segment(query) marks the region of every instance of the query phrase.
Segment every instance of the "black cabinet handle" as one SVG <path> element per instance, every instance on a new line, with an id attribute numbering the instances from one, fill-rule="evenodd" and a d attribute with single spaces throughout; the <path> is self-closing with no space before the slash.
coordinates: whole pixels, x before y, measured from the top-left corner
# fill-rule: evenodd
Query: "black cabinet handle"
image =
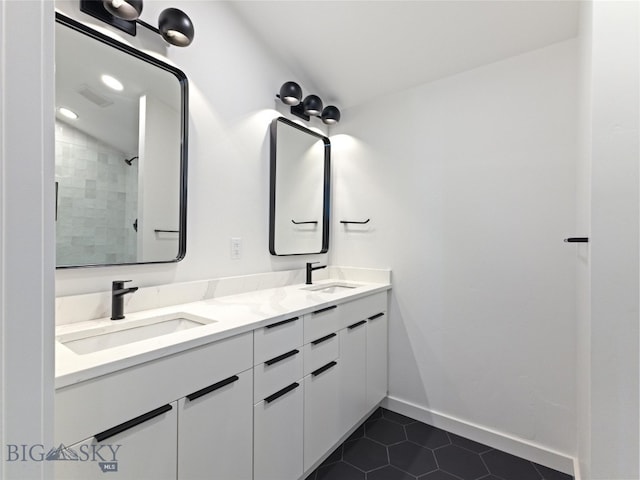
<path id="1" fill-rule="evenodd" d="M 334 306 L 331 306 L 312 312 L 313 315 L 321 313 L 337 308 L 337 305 L 332 305 Z"/>
<path id="2" fill-rule="evenodd" d="M 271 395 L 265 398 L 264 400 L 266 403 L 270 403 L 284 395 L 289 392 L 299 387 L 299 383 L 295 382 L 290 385 Z"/>
<path id="3" fill-rule="evenodd" d="M 587 243 L 589 242 L 589 238 L 587 237 L 572 237 L 564 239 L 564 242 L 569 243 Z"/>
<path id="4" fill-rule="evenodd" d="M 347 327 L 350 331 L 351 330 L 360 326 L 367 323 L 367 321 L 366 320 L 362 320 L 358 322 L 351 325 Z"/>
<path id="5" fill-rule="evenodd" d="M 299 350 L 295 349 L 291 351 L 278 356 L 264 362 L 265 365 L 270 366 L 283 360 L 293 356 L 299 353 Z"/>
<path id="6" fill-rule="evenodd" d="M 311 344 L 315 346 L 316 345 L 320 344 L 338 335 L 336 333 L 332 333 L 311 342 Z"/>
<path id="7" fill-rule="evenodd" d="M 313 377 L 317 376 L 337 365 L 337 361 L 333 361 L 329 363 L 310 373 Z"/>
<path id="8" fill-rule="evenodd" d="M 204 388 L 190 394 L 185 397 L 190 401 L 192 401 L 200 397 L 219 389 L 236 381 L 240 378 L 236 375 L 233 376 Z"/>
<path id="9" fill-rule="evenodd" d="M 269 329 L 283 325 L 289 323 L 296 321 L 300 317 L 295 317 L 285 320 L 266 326 L 264 327 L 268 329 Z"/>
<path id="10" fill-rule="evenodd" d="M 173 407 L 169 404 L 167 404 L 123 423 L 99 433 L 94 436 L 97 442 L 101 442 L 107 439 L 152 419 L 168 411 L 172 410 Z"/>
<path id="11" fill-rule="evenodd" d="M 383 312 L 376 314 L 368 318 L 368 320 L 374 320 L 380 317 L 384 316 L 384 312 Z"/>

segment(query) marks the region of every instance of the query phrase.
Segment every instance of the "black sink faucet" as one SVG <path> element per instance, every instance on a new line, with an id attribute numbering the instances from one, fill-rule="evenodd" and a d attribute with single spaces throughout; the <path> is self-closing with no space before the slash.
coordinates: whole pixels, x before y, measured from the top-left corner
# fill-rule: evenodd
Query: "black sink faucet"
<path id="1" fill-rule="evenodd" d="M 320 262 L 307 262 L 306 265 L 306 284 L 311 286 L 312 282 L 312 272 L 315 270 L 322 269 L 326 268 L 326 265 L 318 266 L 313 268 L 313 264 L 318 263 Z"/>
<path id="2" fill-rule="evenodd" d="M 124 295 L 137 291 L 139 287 L 124 288 L 124 283 L 132 281 L 130 280 L 123 281 L 112 281 L 112 311 L 111 320 L 118 320 L 126 318 L 123 313 L 124 305 Z"/>

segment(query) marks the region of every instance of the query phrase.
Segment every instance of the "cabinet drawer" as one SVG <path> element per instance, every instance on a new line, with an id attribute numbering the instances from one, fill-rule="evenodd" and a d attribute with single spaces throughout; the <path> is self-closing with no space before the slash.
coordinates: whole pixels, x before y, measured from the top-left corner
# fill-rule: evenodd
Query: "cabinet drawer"
<path id="1" fill-rule="evenodd" d="M 308 343 L 329 334 L 337 331 L 341 328 L 340 324 L 341 312 L 342 306 L 333 305 L 328 307 L 323 308 L 304 316 L 304 343 Z"/>
<path id="2" fill-rule="evenodd" d="M 258 403 L 267 397 L 298 380 L 302 379 L 303 373 L 303 353 L 299 347 L 267 360 L 261 364 L 254 367 L 254 403 Z"/>
<path id="3" fill-rule="evenodd" d="M 336 333 L 332 333 L 323 337 L 322 337 L 304 345 L 303 349 L 304 369 L 304 374 L 305 376 L 333 360 L 339 357 L 339 338 Z"/>
<path id="4" fill-rule="evenodd" d="M 292 318 L 274 322 L 272 324 L 259 328 L 254 331 L 254 365 L 258 365 L 285 352 L 287 352 L 302 345 L 303 335 L 303 322 L 301 317 L 290 317 Z"/>
<path id="5" fill-rule="evenodd" d="M 249 332 L 128 368 L 106 375 L 56 390 L 55 397 L 55 443 L 68 445 L 97 433 L 208 386 L 213 382 L 252 368 L 252 334 Z"/>
<path id="6" fill-rule="evenodd" d="M 387 312 L 387 292 L 381 292 L 369 296 L 340 305 L 341 310 L 340 321 L 341 319 L 341 324 L 340 328 L 345 328 L 353 324 L 358 321 L 365 320 L 382 312 Z"/>

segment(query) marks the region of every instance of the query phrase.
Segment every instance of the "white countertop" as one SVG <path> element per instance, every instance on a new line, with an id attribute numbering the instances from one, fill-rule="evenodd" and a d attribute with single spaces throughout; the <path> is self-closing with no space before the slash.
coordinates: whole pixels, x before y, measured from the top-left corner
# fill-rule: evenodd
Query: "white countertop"
<path id="1" fill-rule="evenodd" d="M 61 388 L 176 353 L 249 331 L 271 323 L 289 318 L 293 315 L 303 315 L 327 306 L 338 304 L 392 288 L 389 283 L 368 283 L 329 279 L 313 283 L 314 286 L 336 283 L 349 284 L 357 287 L 331 293 L 304 290 L 308 286 L 301 284 L 255 291 L 127 314 L 125 319 L 115 322 L 107 318 L 56 326 L 56 339 L 62 335 L 103 327 L 111 327 L 116 323 L 125 326 L 127 322 L 181 312 L 216 321 L 206 325 L 87 354 L 77 354 L 57 340 L 55 347 L 55 388 Z"/>

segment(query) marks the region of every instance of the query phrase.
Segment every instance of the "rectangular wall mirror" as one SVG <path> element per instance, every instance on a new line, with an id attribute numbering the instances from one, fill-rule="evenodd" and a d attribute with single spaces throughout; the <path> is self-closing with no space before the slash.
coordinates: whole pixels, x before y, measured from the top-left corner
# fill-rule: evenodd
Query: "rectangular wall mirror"
<path id="1" fill-rule="evenodd" d="M 186 249 L 186 208 L 188 87 L 185 74 L 171 65 L 119 42 L 61 14 L 56 12 L 56 109 L 55 132 L 56 252 L 58 268 L 149 263 L 175 262 L 183 259 Z"/>
<path id="2" fill-rule="evenodd" d="M 282 117 L 273 120 L 271 127 L 271 161 L 270 236 L 269 247 L 271 255 L 293 255 L 327 253 L 329 244 L 330 176 L 330 140 L 324 136 Z"/>

